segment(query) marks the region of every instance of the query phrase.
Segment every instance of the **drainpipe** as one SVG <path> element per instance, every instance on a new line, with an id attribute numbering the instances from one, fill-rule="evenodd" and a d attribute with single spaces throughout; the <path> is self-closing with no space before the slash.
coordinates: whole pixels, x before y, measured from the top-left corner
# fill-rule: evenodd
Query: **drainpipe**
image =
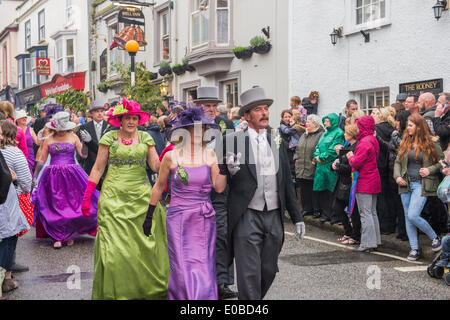
<path id="1" fill-rule="evenodd" d="M 91 41 L 90 39 L 92 34 L 91 30 L 92 26 L 91 15 L 91 7 L 90 0 L 86 0 L 87 4 L 88 26 L 88 38 L 87 36 L 88 44 L 88 56 L 89 56 L 88 60 L 88 64 L 89 84 L 89 90 L 91 93 L 91 101 L 95 101 L 95 90 L 93 90 L 92 76 L 92 72 L 91 68 L 92 60 L 91 61 L 92 54 Z"/>

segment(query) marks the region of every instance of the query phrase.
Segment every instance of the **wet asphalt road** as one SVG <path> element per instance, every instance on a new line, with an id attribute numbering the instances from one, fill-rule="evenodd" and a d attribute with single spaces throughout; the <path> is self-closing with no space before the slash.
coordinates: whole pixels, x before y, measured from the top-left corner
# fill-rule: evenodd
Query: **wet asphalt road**
<path id="1" fill-rule="evenodd" d="M 376 300 L 383 299 L 450 299 L 450 288 L 441 280 L 431 279 L 425 271 L 402 272 L 395 269 L 401 267 L 427 267 L 427 262 L 415 264 L 389 257 L 368 253 L 361 253 L 338 247 L 322 241 L 334 243 L 339 235 L 307 225 L 307 238 L 297 242 L 292 235 L 294 228 L 288 221 L 285 225 L 287 235 L 279 261 L 279 272 L 265 299 L 278 300 L 306 300 L 341 299 L 345 300 L 362 299 Z M 17 263 L 29 265 L 30 271 L 16 274 L 16 278 L 20 283 L 20 288 L 6 295 L 9 300 L 90 300 L 93 276 L 93 259 L 94 237 L 88 236 L 77 239 L 73 247 L 65 247 L 59 250 L 53 250 L 51 240 L 36 239 L 34 228 L 19 240 L 17 250 Z M 381 248 L 380 251 L 405 258 L 400 254 Z"/>

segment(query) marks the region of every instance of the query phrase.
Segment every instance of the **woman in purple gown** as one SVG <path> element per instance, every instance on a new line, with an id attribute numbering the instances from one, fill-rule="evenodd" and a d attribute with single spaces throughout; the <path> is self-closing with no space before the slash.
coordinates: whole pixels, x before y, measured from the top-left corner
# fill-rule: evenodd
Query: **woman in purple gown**
<path id="1" fill-rule="evenodd" d="M 88 155 L 82 152 L 83 146 L 79 139 L 73 132 L 75 124 L 69 121 L 69 114 L 64 111 L 54 115 L 51 122 L 46 123 L 46 127 L 55 132 L 44 141 L 40 155 L 36 162 L 35 170 L 33 178 L 33 186 L 37 185 L 37 179 L 50 153 L 51 157 L 50 164 L 43 169 L 37 188 L 33 193 L 32 200 L 35 211 L 36 237 L 41 238 L 51 237 L 54 241 L 54 249 L 62 248 L 63 241 L 69 246 L 73 245 L 73 239 L 83 234 L 95 235 L 97 224 L 97 203 L 100 191 L 94 191 L 91 200 L 90 217 L 85 217 L 81 210 L 82 198 L 88 182 L 88 176 L 75 160 L 75 151 L 84 159 Z"/>
<path id="2" fill-rule="evenodd" d="M 171 177 L 171 201 L 166 220 L 170 269 L 168 295 L 169 300 L 218 300 L 215 264 L 215 253 L 216 227 L 215 212 L 212 206 L 209 194 L 213 188 L 220 193 L 226 188 L 226 176 L 219 169 L 215 152 L 207 148 L 203 138 L 206 129 L 211 128 L 220 130 L 219 126 L 214 123 L 212 119 L 205 115 L 202 108 L 191 108 L 179 114 L 177 123 L 169 133 L 169 137 L 182 138 L 181 142 L 177 143 L 174 150 L 166 153 L 160 168 L 159 176 L 152 193 L 149 211 L 143 227 L 144 233 L 148 236 L 151 229 L 151 218 L 156 205 L 160 198 L 167 180 Z"/>

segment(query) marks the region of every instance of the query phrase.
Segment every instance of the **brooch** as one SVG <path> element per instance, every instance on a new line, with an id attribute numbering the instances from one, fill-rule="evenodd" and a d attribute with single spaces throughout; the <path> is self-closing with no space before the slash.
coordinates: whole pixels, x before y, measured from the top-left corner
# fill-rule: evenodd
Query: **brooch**
<path id="1" fill-rule="evenodd" d="M 177 165 L 177 169 L 175 175 L 175 179 L 178 175 L 183 184 L 188 185 L 188 174 L 186 170 L 178 164 Z"/>

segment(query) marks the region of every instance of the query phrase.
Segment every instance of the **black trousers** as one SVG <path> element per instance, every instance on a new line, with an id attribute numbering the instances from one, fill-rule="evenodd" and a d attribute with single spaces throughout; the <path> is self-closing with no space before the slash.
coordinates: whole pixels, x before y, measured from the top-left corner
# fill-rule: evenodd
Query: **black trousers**
<path id="1" fill-rule="evenodd" d="M 331 220 L 332 221 L 339 221 L 339 217 L 336 215 L 332 209 L 332 206 L 334 197 L 332 192 L 328 190 L 324 190 L 326 191 L 320 191 L 316 192 L 318 193 L 319 206 L 322 218 L 326 218 Z"/>
<path id="2" fill-rule="evenodd" d="M 226 286 L 234 284 L 234 262 L 228 267 L 228 255 L 227 257 L 228 248 L 227 233 L 228 235 L 227 224 L 227 218 L 228 220 L 226 204 L 221 202 L 214 201 L 213 206 L 216 213 L 216 270 L 217 284 Z"/>
<path id="3" fill-rule="evenodd" d="M 318 212 L 320 208 L 319 207 L 318 192 L 314 192 L 313 189 L 313 185 L 314 181 L 312 180 L 301 179 L 297 179 L 297 184 L 300 188 L 301 194 L 301 199 L 303 207 L 303 210 L 307 212 Z"/>
<path id="4" fill-rule="evenodd" d="M 394 179 L 389 176 L 389 171 L 380 170 L 381 188 L 381 192 L 378 196 L 377 201 L 377 212 L 380 225 L 380 231 L 387 233 L 394 233 L 396 228 L 397 220 L 397 211 L 393 204 L 398 201 L 402 202 L 398 196 L 396 200 L 395 195 L 398 195 L 398 190 L 392 190 L 392 184 L 390 179 Z"/>
<path id="5" fill-rule="evenodd" d="M 346 235 L 359 242 L 361 238 L 361 223 L 359 211 L 355 201 L 355 206 L 350 220 L 345 209 L 348 205 L 349 201 L 347 200 L 340 200 L 335 198 L 333 204 L 333 211 L 336 216 L 338 216 L 343 225 L 345 235 Z"/>

